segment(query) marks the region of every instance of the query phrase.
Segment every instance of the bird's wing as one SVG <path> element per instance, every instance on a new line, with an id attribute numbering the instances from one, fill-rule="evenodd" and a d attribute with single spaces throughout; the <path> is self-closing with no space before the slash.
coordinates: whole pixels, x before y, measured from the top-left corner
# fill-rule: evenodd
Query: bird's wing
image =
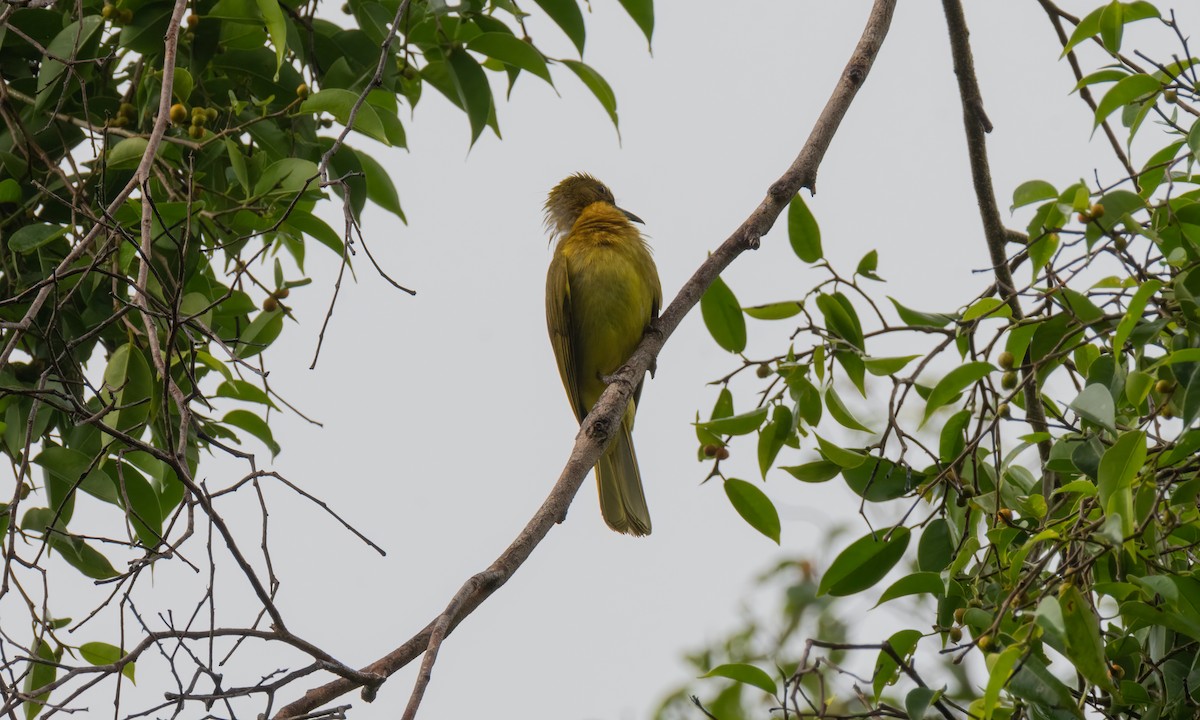
<path id="1" fill-rule="evenodd" d="M 557 252 L 552 260 L 548 271 L 546 291 L 546 312 L 548 331 L 562 381 L 575 414 L 581 423 L 590 408 L 583 407 L 577 379 L 576 366 L 571 328 L 571 293 L 565 257 Z"/>

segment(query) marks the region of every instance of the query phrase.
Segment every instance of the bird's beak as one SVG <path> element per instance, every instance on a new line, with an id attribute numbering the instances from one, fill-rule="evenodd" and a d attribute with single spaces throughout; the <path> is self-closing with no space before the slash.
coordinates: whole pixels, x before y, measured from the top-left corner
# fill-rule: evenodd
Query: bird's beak
<path id="1" fill-rule="evenodd" d="M 641 218 L 629 211 L 619 207 L 616 208 L 627 217 L 630 221 L 635 222 L 640 224 L 644 224 L 644 222 Z"/>

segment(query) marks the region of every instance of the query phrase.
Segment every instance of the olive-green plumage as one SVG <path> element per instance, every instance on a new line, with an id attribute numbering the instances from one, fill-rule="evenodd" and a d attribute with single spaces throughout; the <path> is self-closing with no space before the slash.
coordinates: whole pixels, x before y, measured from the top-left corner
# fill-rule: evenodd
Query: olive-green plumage
<path id="1" fill-rule="evenodd" d="M 547 275 L 546 302 L 548 327 L 560 374 L 576 418 L 581 422 L 606 388 L 605 378 L 619 369 L 631 356 L 651 320 L 656 317 L 662 301 L 661 285 L 647 243 L 632 222 L 641 220 L 616 206 L 611 190 L 590 175 L 578 174 L 566 178 L 551 191 L 545 206 L 547 227 L 559 238 Z M 608 526 L 619 532 L 637 535 L 649 535 L 651 526 L 631 436 L 641 385 L 640 381 L 617 434 L 596 466 L 602 514 Z"/>

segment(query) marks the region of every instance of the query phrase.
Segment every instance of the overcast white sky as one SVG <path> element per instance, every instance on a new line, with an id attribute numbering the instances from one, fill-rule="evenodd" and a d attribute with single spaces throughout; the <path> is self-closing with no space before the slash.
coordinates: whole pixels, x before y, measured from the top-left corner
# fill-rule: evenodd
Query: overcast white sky
<path id="1" fill-rule="evenodd" d="M 604 73 L 618 95 L 622 144 L 603 111 L 569 71 L 555 72 L 559 96 L 538 79 L 524 76 L 498 113 L 504 141 L 487 133 L 469 153 L 467 119 L 430 88 L 407 124 L 410 152 L 377 148 L 396 181 L 410 225 L 371 209 L 363 226 L 373 253 L 398 281 L 419 291 L 413 298 L 389 288 L 360 256 L 357 283 L 344 286 L 317 370 L 308 370 L 336 264 L 320 247 L 309 254 L 316 282 L 290 296 L 301 326 L 289 325 L 269 357 L 272 386 L 325 427 L 282 416 L 272 424 L 284 449 L 274 468 L 331 504 L 390 553 L 379 559 L 323 515 L 282 489 L 269 491 L 275 570 L 282 579 L 281 605 L 293 629 L 356 666 L 376 659 L 426 624 L 468 576 L 486 567 L 524 525 L 560 472 L 576 431 L 547 340 L 543 312 L 544 274 L 550 255 L 540 220 L 547 189 L 568 173 L 587 170 L 610 184 L 621 204 L 645 220 L 667 297 L 748 214 L 798 151 L 859 36 L 869 1 L 659 2 L 652 58 L 638 29 L 614 0 L 593 0 L 585 60 Z M 444 645 L 423 707 L 423 718 L 633 719 L 646 717 L 665 691 L 688 677 L 679 655 L 731 627 L 750 578 L 785 554 L 830 558 L 824 532 L 853 518 L 858 504 L 838 483 L 808 487 L 779 472 L 765 486 L 784 518 L 782 549 L 738 519 L 718 484 L 699 485 L 708 467 L 695 462 L 694 412 L 710 409 L 715 392 L 704 383 L 731 370 L 735 362 L 708 338 L 697 311 L 685 321 L 658 360 L 658 377 L 646 384 L 635 437 L 655 533 L 635 540 L 605 529 L 590 478 L 569 515 L 511 581 L 460 627 Z M 973 297 L 989 278 L 970 272 L 988 265 L 963 148 L 961 119 L 940 2 L 902 2 L 880 57 L 822 164 L 814 208 L 831 262 L 848 273 L 864 253 L 878 248 L 885 292 L 918 309 L 949 311 Z M 1069 92 L 1074 83 L 1051 27 L 1036 2 L 967 1 L 966 7 L 986 108 L 996 128 L 989 138 L 996 190 L 1003 207 L 1017 183 L 1037 177 L 1061 184 L 1112 169 L 1102 137 L 1088 141 L 1090 114 Z M 744 305 L 797 297 L 821 276 L 793 257 L 782 226 L 724 275 Z M 385 684 L 373 706 L 356 701 L 355 718 L 398 718 L 411 688 L 415 666 Z M 751 356 L 782 349 L 786 329 L 750 320 Z M 572 58 L 562 33 L 534 17 L 529 24 L 539 48 Z M 734 445 L 731 468 L 743 478 L 758 479 L 753 447 Z M 1179 2 L 1185 29 L 1200 30 L 1200 8 Z M 882 637 L 899 628 L 881 616 L 865 625 Z M 784 451 L 782 465 L 811 459 L 811 450 Z M 232 468 L 213 462 L 206 475 L 215 481 Z M 219 589 L 228 598 L 244 592 L 231 581 Z M 1076 13 L 1094 3 L 1070 2 Z"/>

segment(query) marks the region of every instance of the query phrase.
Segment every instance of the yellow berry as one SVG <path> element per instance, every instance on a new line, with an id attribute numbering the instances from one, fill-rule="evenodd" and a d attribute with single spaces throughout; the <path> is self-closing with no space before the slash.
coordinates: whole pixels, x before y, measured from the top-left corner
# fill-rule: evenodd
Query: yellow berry
<path id="1" fill-rule="evenodd" d="M 997 415 L 1002 418 L 1006 418 L 1006 419 L 1011 417 L 1011 411 L 1010 407 L 1008 403 L 1001 403 L 997 409 Z"/>
<path id="2" fill-rule="evenodd" d="M 200 20 L 199 16 L 198 16 L 193 13 L 188 16 L 186 20 L 186 23 L 189 28 L 193 29 L 199 24 Z"/>
<path id="3" fill-rule="evenodd" d="M 950 642 L 957 643 L 961 641 L 963 636 L 963 630 L 959 627 L 953 627 L 948 631 L 948 635 Z"/>
<path id="4" fill-rule="evenodd" d="M 1177 91 L 1174 89 L 1168 89 L 1164 91 L 1163 96 L 1166 102 L 1172 104 L 1177 103 Z"/>
<path id="5" fill-rule="evenodd" d="M 193 125 L 189 127 L 188 133 L 191 138 L 198 140 L 202 139 L 204 137 L 206 130 L 201 126 L 197 125 Z"/>
<path id="6" fill-rule="evenodd" d="M 279 309 L 279 302 L 272 296 L 268 296 L 263 302 L 262 307 L 264 311 L 271 312 Z"/>
<path id="7" fill-rule="evenodd" d="M 1012 352 L 1004 351 L 999 354 L 998 360 L 1000 367 L 1005 370 L 1012 370 L 1015 364 L 1015 358 Z"/>
<path id="8" fill-rule="evenodd" d="M 303 99 L 307 98 L 309 95 L 309 86 L 305 83 L 301 83 L 296 89 L 296 94 L 298 98 Z"/>
<path id="9" fill-rule="evenodd" d="M 1012 390 L 1017 386 L 1018 382 L 1017 374 L 1013 371 L 1009 370 L 1002 375 L 1001 380 L 1001 387 L 1006 390 Z"/>
<path id="10" fill-rule="evenodd" d="M 115 7 L 110 4 L 105 4 L 102 9 L 101 15 L 104 20 L 108 20 L 112 19 L 116 11 Z"/>
<path id="11" fill-rule="evenodd" d="M 990 647 L 992 640 L 991 636 L 985 633 L 985 634 L 979 636 L 976 642 L 977 646 L 982 650 L 986 650 Z"/>
<path id="12" fill-rule="evenodd" d="M 1097 203 L 1092 205 L 1089 212 L 1092 218 L 1099 218 L 1103 216 L 1105 212 L 1103 205 Z"/>
<path id="13" fill-rule="evenodd" d="M 1160 394 L 1166 395 L 1174 391 L 1175 385 L 1171 380 L 1161 379 L 1155 383 L 1155 390 Z"/>
<path id="14" fill-rule="evenodd" d="M 171 106 L 170 111 L 170 120 L 175 124 L 183 124 L 187 118 L 187 109 L 180 103 L 176 103 Z"/>

